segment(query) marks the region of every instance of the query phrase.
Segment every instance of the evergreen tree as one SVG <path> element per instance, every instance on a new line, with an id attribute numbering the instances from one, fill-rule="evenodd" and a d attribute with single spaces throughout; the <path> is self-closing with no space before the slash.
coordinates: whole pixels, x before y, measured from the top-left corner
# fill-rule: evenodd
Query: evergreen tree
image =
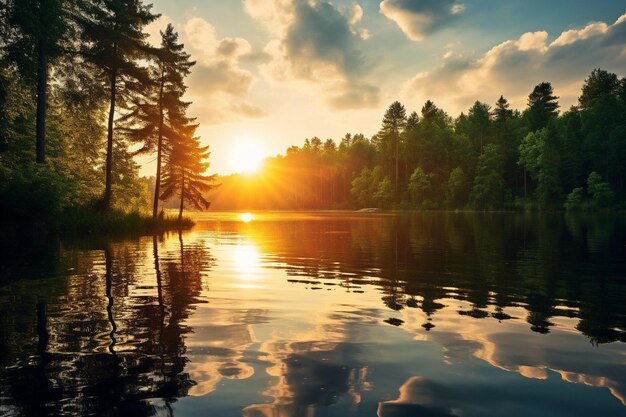
<path id="1" fill-rule="evenodd" d="M 506 189 L 513 192 L 520 187 L 523 173 L 517 163 L 518 159 L 519 146 L 524 135 L 521 128 L 519 113 L 510 109 L 509 101 L 501 95 L 491 113 L 493 120 L 493 141 L 500 147 L 503 157 L 503 174 Z"/>
<path id="2" fill-rule="evenodd" d="M 81 29 L 84 40 L 82 55 L 99 73 L 99 79 L 108 86 L 109 106 L 107 128 L 107 141 L 105 171 L 105 190 L 101 206 L 107 210 L 111 205 L 112 195 L 112 180 L 114 137 L 116 106 L 128 107 L 145 95 L 152 86 L 148 71 L 141 63 L 142 59 L 150 58 L 151 51 L 146 42 L 147 35 L 141 30 L 159 16 L 151 13 L 151 5 L 144 5 L 141 0 L 111 0 L 105 1 L 83 0 L 86 5 L 83 13 L 78 14 L 75 19 Z"/>
<path id="3" fill-rule="evenodd" d="M 469 109 L 467 118 L 468 132 L 470 139 L 473 143 L 479 154 L 482 154 L 485 141 L 490 129 L 490 122 L 491 109 L 489 105 L 476 101 L 473 106 Z"/>
<path id="4" fill-rule="evenodd" d="M 68 14 L 66 10 L 68 0 L 20 0 L 12 2 L 9 12 L 8 22 L 11 28 L 9 32 L 10 39 L 7 48 L 9 60 L 16 64 L 21 76 L 31 84 L 36 85 L 36 163 L 45 163 L 46 108 L 48 88 L 49 66 L 62 54 L 62 45 L 69 28 Z"/>
<path id="5" fill-rule="evenodd" d="M 507 99 L 501 95 L 497 102 L 493 111 L 492 110 L 492 115 L 496 123 L 504 123 L 508 120 L 513 117 L 513 111 L 509 108 L 510 106 Z"/>
<path id="6" fill-rule="evenodd" d="M 414 130 L 418 127 L 419 119 L 417 112 L 413 111 L 407 119 L 405 130 L 408 131 Z"/>
<path id="7" fill-rule="evenodd" d="M 599 69 L 594 69 L 585 82 L 582 88 L 582 93 L 578 100 L 580 109 L 585 110 L 593 107 L 597 100 L 610 95 L 619 95 L 620 81 L 617 76 L 617 75 L 598 68 Z"/>
<path id="8" fill-rule="evenodd" d="M 134 130 L 134 140 L 143 143 L 143 147 L 140 152 L 157 152 L 156 163 L 155 188 L 153 204 L 153 218 L 157 218 L 160 191 L 162 159 L 166 146 L 174 139 L 175 131 L 172 127 L 172 123 L 181 118 L 190 103 L 184 102 L 182 98 L 187 89 L 184 80 L 190 73 L 191 68 L 195 63 L 190 60 L 190 55 L 184 51 L 184 45 L 178 42 L 178 35 L 171 24 L 167 24 L 166 30 L 161 32 L 161 47 L 153 51 L 154 57 L 149 69 L 151 78 L 154 82 L 154 88 L 147 102 L 141 103 L 135 111 L 143 123 L 140 129 Z M 132 117 L 131 121 L 136 125 L 137 117 Z"/>
<path id="9" fill-rule="evenodd" d="M 581 129 L 581 116 L 580 111 L 573 106 L 569 111 L 563 114 L 560 123 L 562 126 L 562 138 L 559 152 L 561 156 L 560 172 L 563 188 L 567 190 L 583 185 L 585 181 L 585 173 L 589 171 L 585 164 L 585 144 Z"/>
<path id="10" fill-rule="evenodd" d="M 446 201 L 448 206 L 452 208 L 462 208 L 467 202 L 469 192 L 468 187 L 468 180 L 466 174 L 460 166 L 454 169 L 450 174 L 447 185 L 446 194 Z"/>
<path id="11" fill-rule="evenodd" d="M 587 181 L 587 190 L 588 194 L 591 198 L 592 203 L 595 208 L 606 208 L 612 205 L 614 197 L 614 194 L 608 182 L 603 182 L 601 176 L 596 172 L 591 172 Z"/>
<path id="12" fill-rule="evenodd" d="M 368 167 L 364 167 L 358 175 L 352 180 L 351 185 L 351 191 L 352 199 L 357 203 L 358 207 L 368 207 L 371 196 L 369 192 L 369 186 L 371 178 L 371 173 Z"/>
<path id="13" fill-rule="evenodd" d="M 181 221 L 185 207 L 191 207 L 201 210 L 210 208 L 210 203 L 205 196 L 207 192 L 216 187 L 214 174 L 209 176 L 204 175 L 209 166 L 207 160 L 209 156 L 208 146 L 202 148 L 199 138 L 194 136 L 197 125 L 189 124 L 174 126 L 177 133 L 176 139 L 171 144 L 171 149 L 167 155 L 163 183 L 164 190 L 160 196 L 161 200 L 168 200 L 175 196 L 179 199 L 179 211 L 178 220 Z"/>
<path id="14" fill-rule="evenodd" d="M 494 209 L 499 207 L 502 203 L 504 195 L 504 180 L 502 176 L 502 160 L 500 148 L 496 145 L 492 144 L 488 144 L 485 148 L 483 153 L 478 159 L 476 170 L 477 174 L 474 180 L 470 197 L 470 206 L 476 209 Z"/>
<path id="15" fill-rule="evenodd" d="M 423 106 L 421 110 L 422 117 L 422 121 L 427 124 L 431 124 L 440 121 L 443 117 L 443 113 L 431 100 L 427 100 Z"/>
<path id="16" fill-rule="evenodd" d="M 546 128 L 550 120 L 557 116 L 559 106 L 558 101 L 558 97 L 554 96 L 552 85 L 548 82 L 543 82 L 535 86 L 528 98 L 528 107 L 525 114 L 530 132 L 534 132 Z"/>
<path id="17" fill-rule="evenodd" d="M 386 208 L 390 207 L 390 206 L 393 201 L 393 191 L 390 179 L 386 177 L 381 181 L 379 182 L 378 186 L 374 195 L 374 200 L 378 203 L 379 207 Z"/>
<path id="18" fill-rule="evenodd" d="M 418 166 L 413 172 L 410 178 L 409 183 L 409 191 L 413 202 L 420 206 L 430 197 L 432 182 L 434 176 L 432 173 L 426 174 L 422 168 Z"/>
<path id="19" fill-rule="evenodd" d="M 536 132 L 532 132 L 527 135 L 520 146 L 520 165 L 524 166 L 530 175 L 537 183 L 537 199 L 541 207 L 548 207 L 560 202 L 562 189 L 560 184 L 559 171 L 560 165 L 556 131 L 552 122 L 548 127 Z"/>
<path id="20" fill-rule="evenodd" d="M 399 158 L 400 136 L 406 126 L 407 121 L 405 108 L 399 101 L 394 101 L 387 110 L 383 119 L 381 133 L 390 143 L 392 159 L 395 161 L 394 191 L 396 194 L 398 190 L 399 174 Z"/>

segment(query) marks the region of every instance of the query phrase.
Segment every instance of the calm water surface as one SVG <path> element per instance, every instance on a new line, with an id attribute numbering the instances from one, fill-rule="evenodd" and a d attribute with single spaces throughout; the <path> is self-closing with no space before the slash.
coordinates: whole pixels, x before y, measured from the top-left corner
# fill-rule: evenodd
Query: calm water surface
<path id="1" fill-rule="evenodd" d="M 439 213 L 363 215 L 332 213 L 293 213 L 255 214 L 252 219 L 226 213 L 203 215 L 193 231 L 125 240 L 86 239 L 43 242 L 33 247 L 20 243 L 4 244 L 0 261 L 0 415 L 291 417 L 367 416 L 390 417 L 419 416 L 626 416 L 626 221 L 623 215 L 576 217 L 553 215 Z"/>

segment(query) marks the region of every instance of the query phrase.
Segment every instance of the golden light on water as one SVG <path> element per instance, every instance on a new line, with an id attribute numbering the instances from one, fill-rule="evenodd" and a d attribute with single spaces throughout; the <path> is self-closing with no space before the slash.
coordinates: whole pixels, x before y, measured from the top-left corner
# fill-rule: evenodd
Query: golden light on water
<path id="1" fill-rule="evenodd" d="M 237 276 L 240 280 L 247 281 L 254 281 L 259 278 L 261 269 L 260 259 L 260 255 L 257 247 L 253 244 L 246 243 L 234 247 L 233 258 L 234 264 L 237 272 Z"/>
<path id="2" fill-rule="evenodd" d="M 251 213 L 245 212 L 247 213 L 241 213 L 239 216 L 241 221 L 245 223 L 247 223 L 251 222 L 254 218 L 254 217 Z"/>

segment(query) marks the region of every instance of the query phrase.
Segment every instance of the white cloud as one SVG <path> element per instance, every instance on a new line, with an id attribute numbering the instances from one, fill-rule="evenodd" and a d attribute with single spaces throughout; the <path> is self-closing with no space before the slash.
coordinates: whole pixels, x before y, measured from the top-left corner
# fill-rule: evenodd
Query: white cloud
<path id="1" fill-rule="evenodd" d="M 244 11 L 263 26 L 271 37 L 265 48 L 265 52 L 272 57 L 272 61 L 262 66 L 264 74 L 270 79 L 279 80 L 305 80 L 322 88 L 327 98 L 327 104 L 333 108 L 341 109 L 371 107 L 378 103 L 378 88 L 368 83 L 366 78 L 372 66 L 362 48 L 362 41 L 371 35 L 367 30 L 356 27 L 363 19 L 363 9 L 355 2 L 348 10 L 343 12 L 326 0 L 244 0 Z M 363 87 L 363 91 L 356 90 Z"/>
<path id="2" fill-rule="evenodd" d="M 199 122 L 208 124 L 225 122 L 240 117 L 253 118 L 265 115 L 263 110 L 248 101 L 247 97 L 255 79 L 252 73 L 241 66 L 241 61 L 249 58 L 253 53 L 250 43 L 244 38 L 219 37 L 215 27 L 202 18 L 194 16 L 188 19 L 181 27 L 180 37 L 186 48 L 196 62 L 188 81 L 189 87 L 188 98 L 194 102 L 192 109 L 198 117 Z M 168 16 L 163 16 L 155 22 L 148 26 L 149 41 L 154 45 L 160 44 L 160 38 L 159 31 L 163 30 L 168 23 L 173 23 Z"/>
<path id="3" fill-rule="evenodd" d="M 353 3 L 349 13 L 348 19 L 349 25 L 353 26 L 357 25 L 362 20 L 364 13 L 362 8 L 359 4 L 355 3 Z"/>
<path id="4" fill-rule="evenodd" d="M 405 83 L 403 95 L 415 100 L 416 95 L 420 100 L 433 99 L 441 107 L 454 113 L 466 110 L 476 99 L 493 103 L 501 93 L 510 100 L 516 108 L 525 108 L 527 96 L 535 85 L 544 81 L 552 82 L 564 108 L 576 103 L 583 81 L 593 69 L 599 67 L 623 75 L 626 71 L 626 57 L 622 53 L 626 47 L 626 19 L 624 15 L 611 25 L 603 23 L 592 23 L 580 29 L 565 31 L 548 45 L 548 33 L 543 31 L 525 33 L 515 40 L 508 40 L 497 45 L 477 58 L 467 54 L 447 53 L 438 67 L 434 70 L 418 73 Z"/>
<path id="5" fill-rule="evenodd" d="M 604 34 L 608 31 L 609 27 L 606 23 L 602 22 L 594 23 L 588 25 L 584 28 L 579 30 L 569 30 L 562 33 L 550 46 L 562 46 L 570 44 L 582 39 L 586 39 L 591 37 L 600 35 Z"/>

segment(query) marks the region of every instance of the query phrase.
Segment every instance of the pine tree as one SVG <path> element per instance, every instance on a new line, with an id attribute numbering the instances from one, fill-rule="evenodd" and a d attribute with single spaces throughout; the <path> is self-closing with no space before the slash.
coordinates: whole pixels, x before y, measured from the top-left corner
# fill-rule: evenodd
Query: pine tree
<path id="1" fill-rule="evenodd" d="M 579 107 L 584 110 L 593 107 L 597 100 L 607 96 L 619 94 L 620 81 L 617 75 L 598 68 L 599 69 L 594 69 L 585 82 L 582 88 L 582 93 L 579 99 Z"/>
<path id="2" fill-rule="evenodd" d="M 208 209 L 211 203 L 205 199 L 204 194 L 216 187 L 214 174 L 209 176 L 203 175 L 210 165 L 206 160 L 209 156 L 208 146 L 202 148 L 199 138 L 194 136 L 197 125 L 186 123 L 175 127 L 176 134 L 176 140 L 171 143 L 171 147 L 166 158 L 165 172 L 163 178 L 163 185 L 164 189 L 160 196 L 161 200 L 168 200 L 176 196 L 180 201 L 178 221 L 182 221 L 184 207 L 192 207 L 201 210 Z"/>
<path id="3" fill-rule="evenodd" d="M 171 24 L 167 24 L 166 30 L 161 32 L 161 46 L 153 51 L 154 58 L 149 69 L 153 87 L 147 100 L 137 103 L 130 114 L 127 130 L 133 141 L 144 144 L 138 153 L 157 152 L 156 163 L 155 190 L 153 204 L 153 218 L 157 217 L 161 182 L 162 160 L 167 147 L 175 138 L 176 132 L 172 127 L 173 123 L 179 123 L 182 116 L 191 103 L 184 102 L 182 98 L 186 91 L 185 79 L 190 73 L 191 67 L 195 64 L 184 50 L 184 45 L 178 42 L 178 35 Z"/>
<path id="4" fill-rule="evenodd" d="M 395 162 L 395 171 L 394 190 L 397 194 L 398 189 L 399 173 L 399 156 L 400 136 L 405 128 L 407 121 L 405 108 L 400 102 L 396 101 L 390 105 L 383 118 L 381 133 L 390 141 L 392 158 Z"/>
<path id="5" fill-rule="evenodd" d="M 61 55 L 64 38 L 69 30 L 69 24 L 66 0 L 20 0 L 13 2 L 8 10 L 8 22 L 11 28 L 7 34 L 9 38 L 7 48 L 9 61 L 16 65 L 21 75 L 29 84 L 36 85 L 36 162 L 41 164 L 45 162 L 45 128 L 49 70 L 49 66 Z"/>
<path id="6" fill-rule="evenodd" d="M 504 123 L 509 119 L 513 117 L 513 110 L 509 109 L 510 105 L 509 106 L 508 100 L 501 95 L 497 102 L 492 114 L 495 122 L 500 123 Z"/>
<path id="7" fill-rule="evenodd" d="M 533 132 L 547 127 L 550 120 L 557 116 L 559 106 L 558 101 L 558 97 L 554 95 L 552 85 L 548 82 L 543 82 L 535 86 L 528 98 L 528 106 L 526 114 L 529 130 Z"/>
<path id="8" fill-rule="evenodd" d="M 502 176 L 502 163 L 501 150 L 497 145 L 489 144 L 485 148 L 483 153 L 478 159 L 476 170 L 476 176 L 474 180 L 470 197 L 470 204 L 473 208 L 480 209 L 494 209 L 499 207 L 502 203 L 504 195 L 504 180 Z"/>
<path id="9" fill-rule="evenodd" d="M 115 114 L 117 106 L 129 108 L 129 104 L 146 94 L 146 89 L 152 85 L 147 69 L 141 65 L 140 60 L 148 58 L 151 51 L 146 42 L 147 35 L 142 31 L 144 26 L 155 20 L 159 16 L 151 13 L 151 5 L 144 5 L 141 0 L 110 0 L 106 1 L 82 0 L 84 13 L 77 14 L 75 19 L 82 32 L 84 40 L 82 56 L 98 70 L 100 80 L 108 85 L 109 99 L 109 110 L 107 128 L 107 142 L 105 172 L 105 190 L 102 202 L 103 209 L 110 209 L 112 197 L 112 180 Z"/>
<path id="10" fill-rule="evenodd" d="M 409 131 L 413 130 L 417 128 L 419 123 L 419 117 L 417 113 L 418 112 L 413 111 L 408 118 L 406 124 L 405 131 Z"/>
<path id="11" fill-rule="evenodd" d="M 478 154 L 482 154 L 486 137 L 488 135 L 490 127 L 490 114 L 491 109 L 488 104 L 476 101 L 473 106 L 469 109 L 467 119 L 470 137 L 475 147 L 479 150 Z"/>

